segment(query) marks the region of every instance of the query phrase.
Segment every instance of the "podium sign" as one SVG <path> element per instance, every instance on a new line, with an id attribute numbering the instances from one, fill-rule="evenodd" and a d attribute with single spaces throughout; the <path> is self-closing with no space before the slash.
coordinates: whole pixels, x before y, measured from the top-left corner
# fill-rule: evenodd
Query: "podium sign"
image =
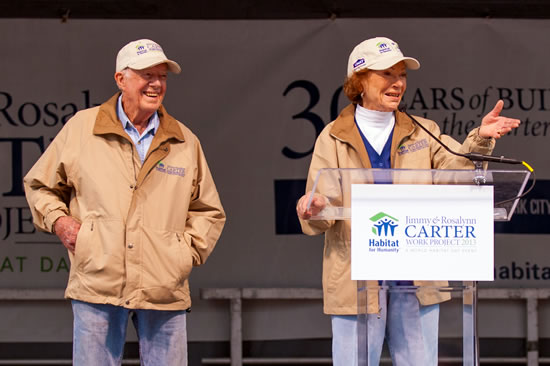
<path id="1" fill-rule="evenodd" d="M 353 280 L 429 280 L 490 281 L 494 280 L 493 263 L 493 186 L 457 185 L 379 184 L 352 184 L 351 191 L 351 268 Z"/>

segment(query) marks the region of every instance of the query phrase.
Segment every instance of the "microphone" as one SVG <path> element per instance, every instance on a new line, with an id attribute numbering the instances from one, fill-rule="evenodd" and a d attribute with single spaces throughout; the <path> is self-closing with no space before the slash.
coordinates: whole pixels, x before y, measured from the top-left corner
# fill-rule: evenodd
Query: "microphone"
<path id="1" fill-rule="evenodd" d="M 511 164 L 523 164 L 523 161 L 518 160 L 510 158 L 507 158 L 503 156 L 498 157 L 490 155 L 485 155 L 477 153 L 468 153 L 462 155 L 472 161 L 482 161 L 493 162 Z"/>
<path id="2" fill-rule="evenodd" d="M 416 119 L 406 111 L 406 105 L 402 105 L 398 107 L 399 111 L 406 114 L 414 123 L 422 129 L 430 136 L 449 152 L 454 155 L 466 158 L 473 162 L 493 162 L 511 164 L 524 164 L 523 161 L 510 158 L 507 158 L 503 156 L 498 157 L 490 155 L 486 155 L 478 153 L 468 153 L 464 154 L 456 152 L 452 150 L 447 146 L 438 138 L 434 135 Z"/>

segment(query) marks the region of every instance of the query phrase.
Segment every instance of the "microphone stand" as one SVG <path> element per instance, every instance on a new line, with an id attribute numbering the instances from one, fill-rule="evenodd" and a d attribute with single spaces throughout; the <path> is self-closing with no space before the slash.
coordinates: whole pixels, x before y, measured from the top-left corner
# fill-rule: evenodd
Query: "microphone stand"
<path id="1" fill-rule="evenodd" d="M 474 175 L 473 182 L 477 185 L 484 185 L 487 181 L 486 174 L 485 176 L 485 171 L 483 168 L 483 163 L 480 161 L 474 161 Z"/>

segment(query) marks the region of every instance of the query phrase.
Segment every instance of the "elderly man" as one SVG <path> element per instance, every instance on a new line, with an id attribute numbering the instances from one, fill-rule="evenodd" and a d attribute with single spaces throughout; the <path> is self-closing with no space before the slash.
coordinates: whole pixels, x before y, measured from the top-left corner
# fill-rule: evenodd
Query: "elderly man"
<path id="1" fill-rule="evenodd" d="M 120 91 L 102 105 L 78 112 L 64 127 L 24 179 L 26 195 L 38 229 L 56 234 L 69 252 L 71 267 L 65 297 L 71 299 L 74 317 L 73 358 L 74 365 L 121 365 L 128 319 L 131 315 L 139 340 L 142 365 L 187 365 L 186 313 L 191 306 L 188 280 L 192 267 L 204 263 L 216 244 L 225 223 L 225 214 L 198 139 L 188 128 L 168 114 L 162 103 L 166 91 L 168 71 L 178 74 L 181 66 L 167 58 L 160 45 L 150 40 L 143 39 L 126 44 L 117 54 L 115 80 Z"/>

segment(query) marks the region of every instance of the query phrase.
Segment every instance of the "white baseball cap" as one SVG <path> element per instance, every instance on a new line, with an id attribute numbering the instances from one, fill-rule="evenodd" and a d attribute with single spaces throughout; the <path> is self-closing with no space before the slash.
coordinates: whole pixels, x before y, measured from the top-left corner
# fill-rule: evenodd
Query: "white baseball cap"
<path id="1" fill-rule="evenodd" d="M 118 53 L 116 60 L 116 72 L 119 72 L 128 67 L 136 70 L 140 70 L 158 65 L 163 63 L 167 64 L 169 71 L 178 74 L 181 72 L 180 66 L 175 62 L 167 58 L 159 44 L 149 39 L 140 39 L 126 44 Z"/>
<path id="2" fill-rule="evenodd" d="M 420 64 L 416 59 L 409 57 L 405 57 L 399 48 L 397 43 L 388 38 L 382 37 L 367 39 L 356 46 L 351 53 L 348 61 L 347 76 L 351 76 L 353 73 L 363 69 L 380 70 L 384 70 L 391 67 L 401 61 L 404 61 L 407 68 L 415 70 L 420 68 Z"/>

